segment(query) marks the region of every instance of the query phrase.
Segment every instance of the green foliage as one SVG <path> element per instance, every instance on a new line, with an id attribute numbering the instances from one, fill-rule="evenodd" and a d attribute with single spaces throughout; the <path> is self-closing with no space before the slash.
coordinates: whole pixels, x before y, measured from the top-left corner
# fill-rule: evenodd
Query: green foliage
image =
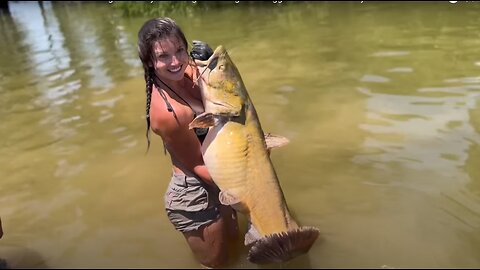
<path id="1" fill-rule="evenodd" d="M 207 10 L 217 9 L 235 6 L 235 1 L 118 1 L 111 4 L 113 7 L 122 11 L 123 15 L 128 17 L 145 16 L 149 17 L 154 16 L 165 16 L 174 13 L 187 14 L 192 13 L 194 9 Z M 250 5 L 273 5 L 272 1 L 241 1 L 241 6 Z"/>
<path id="2" fill-rule="evenodd" d="M 188 12 L 189 7 L 194 4 L 190 1 L 176 1 L 178 2 L 170 1 L 120 1 L 112 3 L 112 6 L 122 11 L 123 15 L 128 17 L 141 16 L 163 16 L 169 13 L 176 12 Z"/>

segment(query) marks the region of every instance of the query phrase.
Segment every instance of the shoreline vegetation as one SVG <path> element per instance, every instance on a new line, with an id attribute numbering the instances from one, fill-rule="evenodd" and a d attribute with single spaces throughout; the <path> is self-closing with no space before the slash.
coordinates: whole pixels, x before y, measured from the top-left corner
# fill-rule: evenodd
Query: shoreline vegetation
<path id="1" fill-rule="evenodd" d="M 284 5 L 288 2 L 278 1 L 108 1 L 108 3 L 118 10 L 122 12 L 123 15 L 128 17 L 147 16 L 164 16 L 173 13 L 182 13 L 187 14 L 199 9 L 203 11 L 213 10 L 227 8 L 237 5 L 244 6 L 254 6 Z"/>

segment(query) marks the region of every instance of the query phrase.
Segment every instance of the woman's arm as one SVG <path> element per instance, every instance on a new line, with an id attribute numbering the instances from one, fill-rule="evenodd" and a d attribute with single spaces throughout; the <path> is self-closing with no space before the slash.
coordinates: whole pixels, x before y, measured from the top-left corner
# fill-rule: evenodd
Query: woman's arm
<path id="1" fill-rule="evenodd" d="M 166 110 L 160 110 L 164 112 L 151 118 L 151 125 L 153 130 L 161 136 L 173 160 L 179 162 L 182 168 L 191 172 L 198 176 L 202 180 L 208 184 L 214 186 L 215 185 L 204 163 L 201 151 L 201 145 L 193 130 L 188 129 L 188 124 L 180 124 L 182 119 L 177 120 L 172 116 L 170 112 L 166 112 Z"/>
<path id="2" fill-rule="evenodd" d="M 178 161 L 182 166 L 185 169 L 195 174 L 205 182 L 210 185 L 214 186 L 215 185 L 211 176 L 204 162 L 200 149 L 200 144 L 196 136 L 193 131 L 187 128 L 177 127 L 165 131 L 162 137 L 169 152 L 173 159 Z"/>

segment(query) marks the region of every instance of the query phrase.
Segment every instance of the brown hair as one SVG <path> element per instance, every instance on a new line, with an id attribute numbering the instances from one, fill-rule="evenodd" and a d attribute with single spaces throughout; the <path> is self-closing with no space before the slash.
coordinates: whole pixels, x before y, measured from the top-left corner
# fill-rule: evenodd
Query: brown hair
<path id="1" fill-rule="evenodd" d="M 146 133 L 147 141 L 147 153 L 150 146 L 150 138 L 149 134 L 150 128 L 150 107 L 152 90 L 154 71 L 154 62 L 153 45 L 160 40 L 169 37 L 177 37 L 184 45 L 187 50 L 188 48 L 188 43 L 183 32 L 176 22 L 170 18 L 166 17 L 158 18 L 151 19 L 144 23 L 138 33 L 138 53 L 144 69 L 144 77 L 146 84 L 146 113 L 147 129 Z"/>

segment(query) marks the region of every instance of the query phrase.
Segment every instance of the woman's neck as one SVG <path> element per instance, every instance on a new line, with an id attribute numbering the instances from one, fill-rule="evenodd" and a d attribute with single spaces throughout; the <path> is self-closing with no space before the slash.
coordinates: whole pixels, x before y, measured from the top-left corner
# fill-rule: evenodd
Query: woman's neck
<path id="1" fill-rule="evenodd" d="M 176 92 L 183 92 L 183 91 L 185 84 L 184 80 L 182 79 L 178 81 L 168 80 L 169 79 L 160 78 L 157 74 L 154 78 L 155 83 L 163 88 L 167 88 L 164 90 L 172 90 Z"/>

